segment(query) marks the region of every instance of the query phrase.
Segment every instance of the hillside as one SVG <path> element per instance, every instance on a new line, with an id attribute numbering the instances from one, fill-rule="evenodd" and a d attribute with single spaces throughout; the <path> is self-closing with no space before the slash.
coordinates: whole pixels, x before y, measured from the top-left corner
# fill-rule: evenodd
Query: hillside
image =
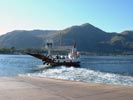
<path id="1" fill-rule="evenodd" d="M 73 41 L 75 40 L 77 44 L 77 46 L 80 51 L 84 51 L 95 52 L 101 49 L 103 49 L 99 46 L 106 41 L 110 40 L 113 37 L 111 36 L 117 35 L 112 33 L 107 33 L 103 31 L 98 28 L 95 27 L 90 24 L 84 24 L 80 26 L 73 26 L 64 30 L 61 31 L 56 34 L 55 33 L 53 37 L 52 35 L 53 40 L 59 40 L 60 36 L 59 35 L 60 33 L 63 40 L 64 40 L 63 43 L 67 44 L 71 41 L 73 40 Z"/>
<path id="2" fill-rule="evenodd" d="M 41 47 L 43 42 L 43 38 L 40 37 L 47 36 L 49 34 L 53 34 L 51 33 L 56 31 L 40 30 L 27 31 L 23 30 L 15 30 L 17 31 L 13 31 L 8 33 L 1 36 L 0 37 L 0 48 L 6 48 L 15 47 L 20 49 L 23 48 L 36 48 Z"/>
<path id="3" fill-rule="evenodd" d="M 123 52 L 124 51 L 132 51 L 133 49 L 133 31 L 125 31 L 120 34 L 117 34 L 110 39 L 109 44 L 113 46 L 116 50 Z"/>
<path id="4" fill-rule="evenodd" d="M 0 48 L 4 48 L 4 47 L 8 48 L 13 46 L 17 48 L 37 48 L 42 47 L 43 44 L 46 39 L 51 38 L 54 40 L 54 45 L 58 45 L 60 44 L 60 40 L 62 41 L 62 45 L 72 45 L 76 40 L 78 50 L 80 51 L 95 52 L 102 53 L 102 52 L 106 53 L 110 53 L 127 52 L 133 51 L 133 31 L 125 31 L 121 33 L 109 33 L 102 30 L 90 24 L 87 23 L 82 25 L 77 26 L 73 26 L 60 31 L 52 30 L 42 30 L 24 31 L 13 31 L 1 36 L 0 37 Z"/>

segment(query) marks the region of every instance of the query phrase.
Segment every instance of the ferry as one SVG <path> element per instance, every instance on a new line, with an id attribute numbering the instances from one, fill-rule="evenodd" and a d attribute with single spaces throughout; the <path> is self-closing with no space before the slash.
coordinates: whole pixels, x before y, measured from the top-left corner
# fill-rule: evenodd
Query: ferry
<path id="1" fill-rule="evenodd" d="M 79 67 L 80 65 L 80 57 L 79 52 L 78 52 L 76 47 L 76 43 L 74 43 L 74 46 L 72 46 L 69 53 L 67 54 L 69 55 L 53 55 L 51 54 L 51 50 L 53 45 L 53 41 L 51 40 L 47 40 L 46 45 L 48 52 L 48 54 L 46 55 L 35 53 L 30 53 L 28 52 L 27 54 L 42 60 L 43 64 L 45 65 L 54 67 L 55 66 L 61 66 L 62 65 L 67 66 L 71 67 L 69 66 Z"/>

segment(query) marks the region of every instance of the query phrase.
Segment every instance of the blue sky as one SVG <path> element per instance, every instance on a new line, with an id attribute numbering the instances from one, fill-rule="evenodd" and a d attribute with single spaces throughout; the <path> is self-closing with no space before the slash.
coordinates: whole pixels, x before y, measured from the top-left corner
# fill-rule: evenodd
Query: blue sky
<path id="1" fill-rule="evenodd" d="M 89 23 L 105 31 L 110 32 L 121 32 L 125 30 L 133 30 L 133 12 L 132 14 L 133 8 L 133 0 L 0 0 L 0 34 L 3 34 L 10 31 L 17 30 L 23 30 L 44 29 L 49 29 L 53 30 L 58 29 L 56 30 L 64 29 L 71 26 L 76 25 L 84 24 L 85 23 Z"/>

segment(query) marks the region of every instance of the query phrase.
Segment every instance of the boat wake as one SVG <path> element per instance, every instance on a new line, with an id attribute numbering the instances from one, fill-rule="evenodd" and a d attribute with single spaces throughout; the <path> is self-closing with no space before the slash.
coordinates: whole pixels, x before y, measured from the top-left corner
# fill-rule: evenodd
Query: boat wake
<path id="1" fill-rule="evenodd" d="M 44 64 L 46 65 L 39 65 L 32 68 L 33 71 L 42 71 L 53 67 L 49 64 Z"/>
<path id="2" fill-rule="evenodd" d="M 111 73 L 96 71 L 84 68 L 80 68 L 70 67 L 61 66 L 57 67 L 48 69 L 44 69 L 38 72 L 31 74 L 29 75 L 34 76 L 44 77 L 51 78 L 59 79 L 72 80 L 78 81 L 89 82 L 100 83 L 109 84 L 122 85 L 133 86 L 133 78 L 132 76 L 128 76 L 112 73 Z"/>

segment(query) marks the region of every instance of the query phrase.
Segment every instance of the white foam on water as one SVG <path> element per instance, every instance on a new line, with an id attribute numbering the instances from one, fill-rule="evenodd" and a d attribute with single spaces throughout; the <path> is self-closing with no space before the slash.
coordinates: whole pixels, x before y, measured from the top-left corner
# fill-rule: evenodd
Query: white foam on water
<path id="1" fill-rule="evenodd" d="M 98 71 L 94 71 L 89 69 L 84 68 L 80 68 L 68 67 L 63 66 L 59 67 L 55 67 L 57 68 L 43 70 L 43 71 L 32 74 L 29 75 L 33 75 L 41 77 L 53 78 L 60 79 L 72 80 L 79 81 L 89 82 L 100 83 L 110 84 L 121 85 L 133 86 L 133 77 L 129 76 L 119 75 L 121 74 L 107 73 Z"/>

